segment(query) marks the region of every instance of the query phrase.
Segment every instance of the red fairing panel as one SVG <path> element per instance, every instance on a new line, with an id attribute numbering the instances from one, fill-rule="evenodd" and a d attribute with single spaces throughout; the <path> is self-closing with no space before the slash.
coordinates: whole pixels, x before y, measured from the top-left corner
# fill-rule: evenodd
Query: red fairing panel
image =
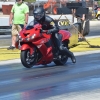
<path id="1" fill-rule="evenodd" d="M 67 40 L 71 37 L 71 33 L 69 31 L 65 30 L 59 30 L 59 33 L 62 34 L 63 38 L 62 37 L 62 41 L 67 39 Z M 66 34 L 67 34 L 67 35 L 66 36 Z"/>
<path id="2" fill-rule="evenodd" d="M 37 65 L 40 64 L 46 64 L 51 63 L 51 62 L 53 59 L 52 47 L 47 48 L 45 45 L 43 45 L 39 48 L 38 48 L 42 54 L 42 58 L 41 59 L 37 64 Z"/>
<path id="3" fill-rule="evenodd" d="M 29 49 L 30 51 L 30 55 L 32 55 L 34 51 L 34 46 L 32 45 L 27 44 L 23 44 L 20 49 L 21 50 L 25 50 Z"/>

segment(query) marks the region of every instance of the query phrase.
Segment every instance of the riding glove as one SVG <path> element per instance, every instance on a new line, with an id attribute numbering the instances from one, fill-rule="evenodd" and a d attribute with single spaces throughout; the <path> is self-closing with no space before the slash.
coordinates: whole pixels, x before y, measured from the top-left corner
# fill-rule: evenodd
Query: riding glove
<path id="1" fill-rule="evenodd" d="M 51 30 L 49 30 L 48 29 L 47 34 L 52 34 Z"/>

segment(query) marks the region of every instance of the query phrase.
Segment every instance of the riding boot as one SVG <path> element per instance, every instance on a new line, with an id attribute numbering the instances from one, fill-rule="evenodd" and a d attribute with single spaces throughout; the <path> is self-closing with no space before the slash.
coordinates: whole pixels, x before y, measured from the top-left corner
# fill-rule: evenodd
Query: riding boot
<path id="1" fill-rule="evenodd" d="M 68 49 L 63 47 L 63 50 L 62 50 L 64 54 L 65 54 L 69 55 L 67 56 L 70 57 L 73 63 L 76 63 L 76 59 L 73 53 L 68 50 Z"/>

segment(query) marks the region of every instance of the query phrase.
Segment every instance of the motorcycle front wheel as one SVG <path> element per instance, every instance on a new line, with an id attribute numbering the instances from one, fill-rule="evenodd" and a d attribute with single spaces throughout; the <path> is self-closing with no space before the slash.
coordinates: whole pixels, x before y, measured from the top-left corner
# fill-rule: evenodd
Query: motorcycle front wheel
<path id="1" fill-rule="evenodd" d="M 22 50 L 20 56 L 21 61 L 24 67 L 29 68 L 33 67 L 36 63 L 37 61 L 38 56 L 35 49 L 35 51 L 34 51 L 32 55 L 30 55 L 30 50 L 28 49 L 26 50 Z"/>

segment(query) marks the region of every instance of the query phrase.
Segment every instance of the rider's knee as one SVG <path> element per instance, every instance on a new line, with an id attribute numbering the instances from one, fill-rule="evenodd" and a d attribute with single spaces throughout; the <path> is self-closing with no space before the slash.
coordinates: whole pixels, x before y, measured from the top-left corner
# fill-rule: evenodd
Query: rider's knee
<path id="1" fill-rule="evenodd" d="M 60 51 L 63 51 L 65 48 L 61 45 L 59 48 Z"/>

